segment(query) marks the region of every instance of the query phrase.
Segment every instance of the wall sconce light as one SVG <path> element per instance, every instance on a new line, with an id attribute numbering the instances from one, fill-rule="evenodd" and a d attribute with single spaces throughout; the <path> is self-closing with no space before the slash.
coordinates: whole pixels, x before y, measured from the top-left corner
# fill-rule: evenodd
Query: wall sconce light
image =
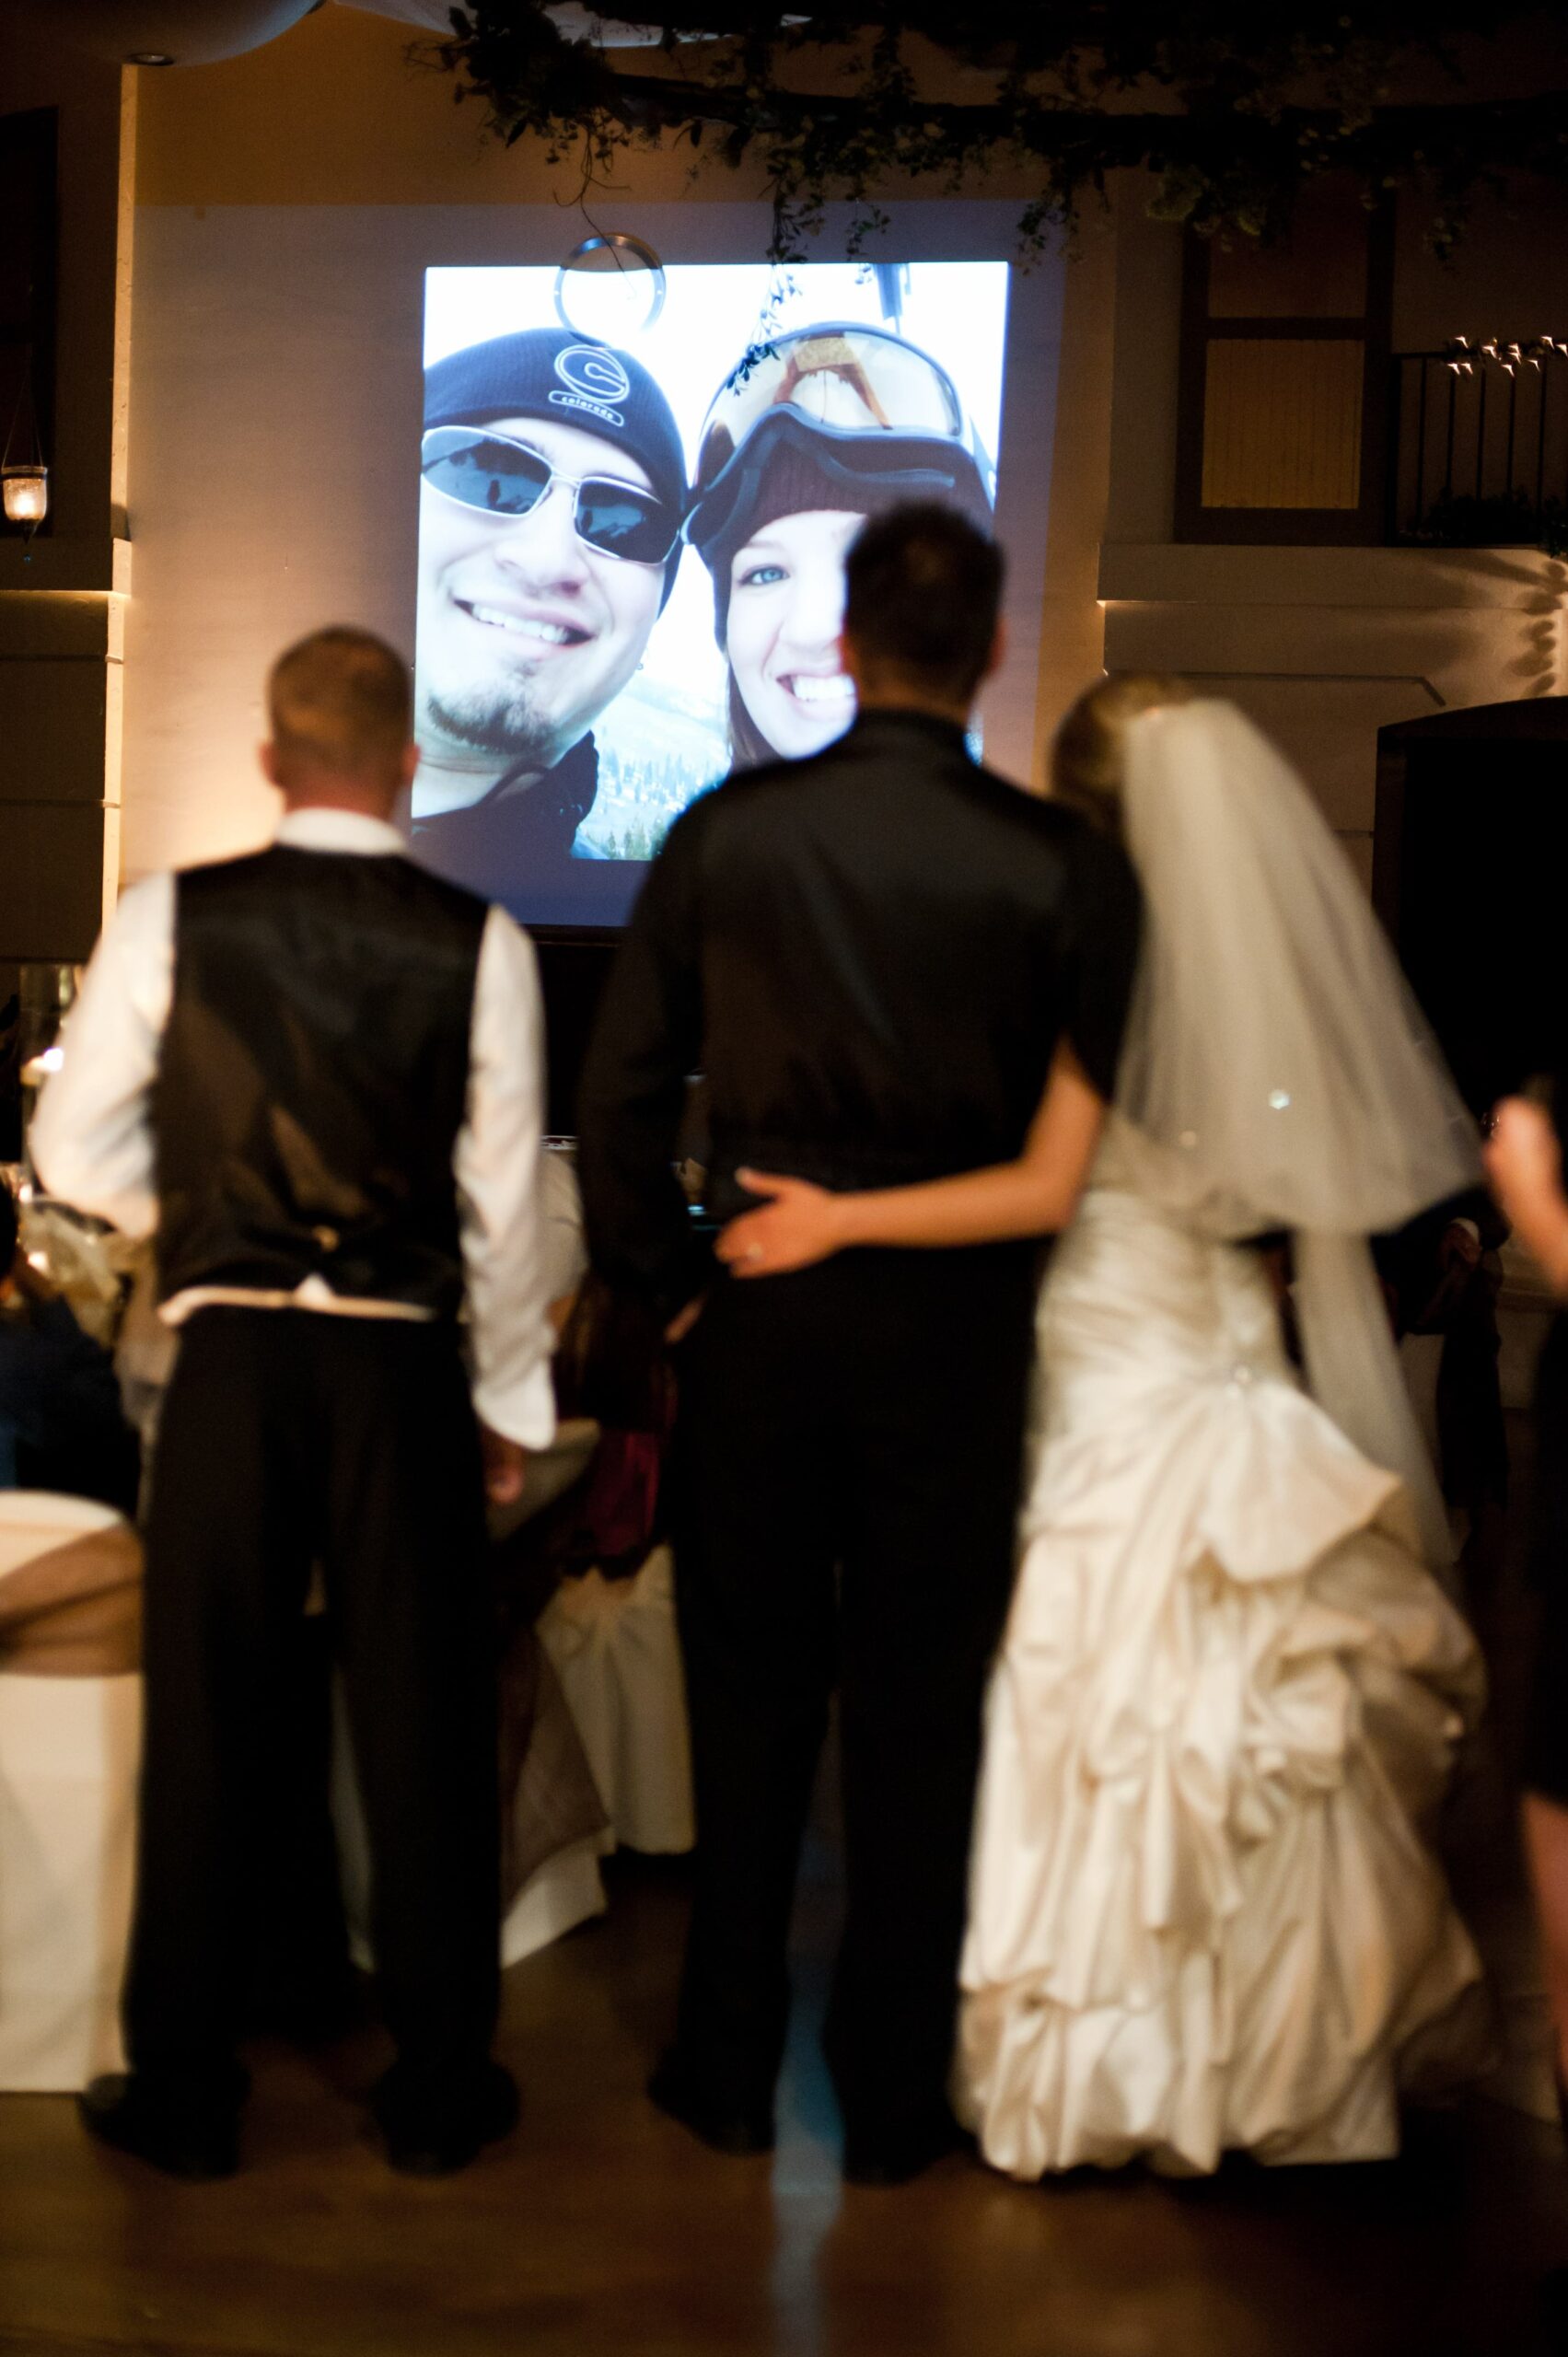
<path id="1" fill-rule="evenodd" d="M 0 509 L 8 522 L 22 526 L 29 561 L 31 538 L 49 513 L 49 477 L 38 435 L 32 378 L 32 353 L 29 347 L 25 354 L 4 447 L 0 452 Z M 17 432 L 25 398 L 28 411 L 28 433 L 19 441 Z"/>
<path id="2" fill-rule="evenodd" d="M 41 461 L 24 465 L 8 465 L 0 470 L 0 497 L 6 520 L 23 526 L 29 539 L 47 516 L 49 501 L 48 468 Z"/>

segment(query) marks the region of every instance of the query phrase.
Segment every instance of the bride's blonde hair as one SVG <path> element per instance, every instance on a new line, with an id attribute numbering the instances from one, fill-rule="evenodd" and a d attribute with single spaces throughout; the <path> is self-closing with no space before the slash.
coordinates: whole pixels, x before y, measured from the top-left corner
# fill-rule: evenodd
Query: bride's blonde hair
<path id="1" fill-rule="evenodd" d="M 1121 795 L 1125 730 L 1133 718 L 1159 705 L 1192 702 L 1194 692 L 1187 683 L 1170 675 L 1128 674 L 1105 678 L 1080 696 L 1064 715 L 1053 740 L 1050 784 L 1051 795 L 1071 805 L 1104 832 L 1119 837 L 1121 831 Z"/>

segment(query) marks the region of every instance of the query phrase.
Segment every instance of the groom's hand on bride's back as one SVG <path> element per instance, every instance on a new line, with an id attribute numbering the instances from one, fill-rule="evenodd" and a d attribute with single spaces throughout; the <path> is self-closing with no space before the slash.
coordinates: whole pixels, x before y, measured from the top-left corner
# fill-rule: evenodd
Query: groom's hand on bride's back
<path id="1" fill-rule="evenodd" d="M 843 1239 L 838 1227 L 841 1199 L 824 1189 L 797 1178 L 742 1169 L 737 1173 L 738 1181 L 748 1192 L 768 1199 L 761 1208 L 737 1215 L 722 1229 L 715 1246 L 716 1256 L 736 1276 L 744 1278 L 785 1273 L 815 1264 L 837 1252 Z"/>

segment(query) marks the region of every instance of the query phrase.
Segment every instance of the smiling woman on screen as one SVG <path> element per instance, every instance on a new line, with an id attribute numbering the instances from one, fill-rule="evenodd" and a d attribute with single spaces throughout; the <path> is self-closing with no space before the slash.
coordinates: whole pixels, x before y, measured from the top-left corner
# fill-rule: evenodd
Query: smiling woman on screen
<path id="1" fill-rule="evenodd" d="M 728 724 L 736 765 L 814 753 L 839 736 L 854 715 L 853 691 L 839 656 L 845 550 L 865 519 L 904 499 L 948 498 L 991 529 L 993 469 L 947 375 L 930 356 L 882 328 L 826 321 L 782 335 L 726 378 L 704 420 L 687 536 L 714 576 L 716 636 L 729 664 Z"/>

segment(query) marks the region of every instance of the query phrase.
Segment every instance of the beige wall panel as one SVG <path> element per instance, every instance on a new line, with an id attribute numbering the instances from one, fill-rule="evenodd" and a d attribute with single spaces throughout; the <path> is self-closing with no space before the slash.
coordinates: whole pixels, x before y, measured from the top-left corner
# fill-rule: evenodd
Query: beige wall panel
<path id="1" fill-rule="evenodd" d="M 0 805 L 5 855 L 0 860 L 0 935 L 8 961 L 79 962 L 89 954 L 102 918 L 105 813 L 98 805 L 54 806 Z"/>
<path id="2" fill-rule="evenodd" d="M 122 642 L 123 605 L 101 593 L 0 592 L 0 658 L 99 658 L 118 655 Z"/>
<path id="3" fill-rule="evenodd" d="M 1154 185 L 1142 175 L 1121 175 L 1117 193 L 1117 257 L 1110 466 L 1106 532 L 1109 541 L 1166 542 L 1173 536 L 1183 233 L 1171 224 L 1151 220 L 1144 210 Z"/>
<path id="4" fill-rule="evenodd" d="M 142 204 L 327 205 L 518 203 L 554 195 L 568 205 L 582 192 L 575 158 L 550 169 L 540 144 L 529 138 L 509 148 L 486 133 L 481 102 L 455 103 L 455 79 L 409 64 L 416 35 L 407 27 L 349 8 L 327 7 L 254 52 L 223 63 L 141 76 L 138 176 Z M 639 154 L 633 166 L 641 193 L 668 200 L 711 192 L 726 199 L 763 193 L 760 175 L 733 175 L 717 164 L 693 183 L 691 149 Z"/>
<path id="5" fill-rule="evenodd" d="M 41 802 L 102 803 L 105 786 L 106 668 L 102 662 L 22 661 L 0 661 L 0 805 Z"/>
<path id="6" fill-rule="evenodd" d="M 1370 832 L 1351 833 L 1340 831 L 1339 839 L 1365 890 L 1370 897 L 1373 882 L 1374 854 L 1373 836 Z"/>
<path id="7" fill-rule="evenodd" d="M 1390 612 L 1350 606 L 1309 610 L 1134 606 L 1110 608 L 1107 624 L 1107 661 L 1116 668 L 1137 668 L 1216 675 L 1403 679 L 1431 684 L 1430 710 L 1556 692 L 1561 675 L 1559 620 L 1507 610 L 1488 614 L 1446 608 Z"/>
<path id="8" fill-rule="evenodd" d="M 1058 390 L 1042 605 L 1035 745 L 1030 775 L 1044 780 L 1051 739 L 1066 708 L 1103 668 L 1104 615 L 1098 598 L 1098 572 L 1111 487 L 1111 413 L 1116 340 L 1117 242 L 1112 223 L 1098 219 L 1086 227 L 1079 251 L 1065 273 L 1062 345 L 1069 356 Z"/>
<path id="9" fill-rule="evenodd" d="M 552 200 L 574 209 L 585 197 L 596 216 L 611 197 L 600 188 L 584 192 L 575 147 L 552 168 L 545 162 L 544 143 L 528 137 L 509 149 L 485 131 L 483 106 L 471 99 L 459 105 L 455 78 L 410 59 L 420 40 L 411 28 L 349 7 L 331 6 L 303 19 L 281 38 L 245 56 L 215 64 L 140 76 L 141 137 L 139 192 L 142 203 L 182 204 L 304 204 L 510 203 Z M 698 156 L 683 139 L 615 158 L 613 195 L 664 202 L 761 200 L 766 192 L 761 168 L 750 163 L 735 171 L 721 160 L 716 141 Z M 1039 190 L 1026 167 L 988 175 L 981 193 L 1024 205 Z M 930 195 L 929 187 L 891 179 L 873 192 L 875 198 Z M 952 70 L 948 60 L 932 59 L 936 87 Z M 646 62 L 655 74 L 666 69 L 656 52 Z"/>
<path id="10" fill-rule="evenodd" d="M 1563 691 L 1562 616 L 1567 567 L 1532 552 L 1123 548 L 1106 550 L 1100 586 L 1107 596 L 1106 663 L 1109 670 L 1170 670 L 1191 679 L 1207 691 L 1232 697 L 1283 746 L 1302 770 L 1336 830 L 1369 836 L 1374 816 L 1376 730 L 1385 725 L 1438 711 Z"/>
<path id="11" fill-rule="evenodd" d="M 1202 499 L 1205 507 L 1234 509 L 1355 509 L 1360 500 L 1362 398 L 1365 347 L 1361 341 L 1286 339 L 1254 342 L 1239 339 L 1213 342 L 1207 354 Z"/>
<path id="12" fill-rule="evenodd" d="M 1420 550 L 1390 548 L 1139 544 L 1113 538 L 1102 552 L 1098 592 L 1103 598 L 1254 607 L 1454 608 L 1525 610 L 1543 617 L 1560 613 L 1568 594 L 1568 564 L 1532 550 Z"/>
<path id="13" fill-rule="evenodd" d="M 1427 716 L 1438 708 L 1427 685 L 1406 679 L 1284 678 L 1242 674 L 1187 672 L 1198 691 L 1235 702 L 1282 748 L 1306 778 L 1330 825 L 1341 833 L 1370 832 L 1374 823 L 1376 742 L 1378 728 L 1400 721 Z"/>

